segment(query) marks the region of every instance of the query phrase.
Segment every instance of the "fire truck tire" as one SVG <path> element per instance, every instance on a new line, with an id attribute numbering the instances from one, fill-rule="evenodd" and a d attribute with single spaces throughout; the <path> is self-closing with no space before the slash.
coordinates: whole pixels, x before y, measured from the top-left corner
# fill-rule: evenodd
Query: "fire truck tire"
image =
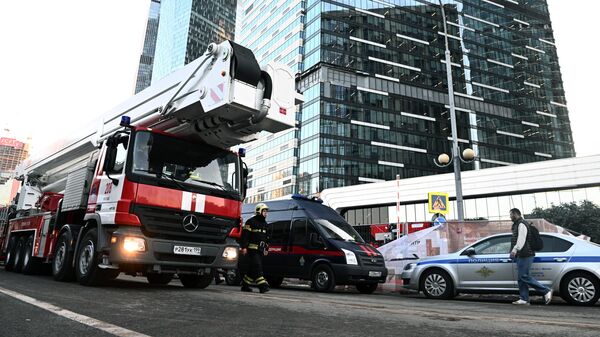
<path id="1" fill-rule="evenodd" d="M 151 273 L 146 275 L 149 284 L 156 285 L 166 285 L 170 283 L 174 276 L 174 274 L 163 274 Z"/>
<path id="2" fill-rule="evenodd" d="M 52 264 L 52 270 L 53 278 L 57 281 L 66 282 L 74 280 L 74 272 L 72 264 L 73 253 L 70 247 L 70 241 L 71 241 L 67 232 L 63 232 L 58 239 Z"/>
<path id="3" fill-rule="evenodd" d="M 274 288 L 278 288 L 280 287 L 282 283 L 284 278 L 282 277 L 271 276 L 267 276 L 265 277 L 270 287 Z"/>
<path id="4" fill-rule="evenodd" d="M 14 263 L 16 251 L 17 241 L 18 238 L 14 236 L 11 236 L 7 247 L 7 254 L 5 264 L 5 270 L 8 271 L 12 271 L 14 267 Z"/>
<path id="5" fill-rule="evenodd" d="M 178 275 L 181 283 L 184 287 L 189 288 L 194 288 L 203 289 L 209 286 L 212 281 L 214 277 L 212 271 L 211 273 L 207 273 L 203 275 L 187 274 L 182 274 Z"/>
<path id="6" fill-rule="evenodd" d="M 110 272 L 99 268 L 99 255 L 96 250 L 97 240 L 97 228 L 93 228 L 88 231 L 84 235 L 77 253 L 75 263 L 75 274 L 78 281 L 81 285 L 90 286 L 96 286 L 104 283 L 111 277 Z"/>
<path id="7" fill-rule="evenodd" d="M 335 287 L 335 278 L 332 268 L 325 264 L 321 264 L 316 266 L 312 274 L 312 286 L 316 291 L 323 292 L 331 292 Z"/>
<path id="8" fill-rule="evenodd" d="M 361 283 L 356 285 L 357 290 L 361 293 L 366 294 L 371 294 L 377 289 L 378 283 Z"/>
<path id="9" fill-rule="evenodd" d="M 234 269 L 232 270 L 228 270 L 225 274 L 225 280 L 227 285 L 232 286 L 237 286 L 241 285 L 241 277 L 239 271 L 240 270 Z"/>
<path id="10" fill-rule="evenodd" d="M 24 247 L 22 273 L 28 275 L 35 274 L 39 272 L 41 262 L 39 258 L 33 256 L 33 252 L 34 238 L 31 234 L 26 240 Z"/>
<path id="11" fill-rule="evenodd" d="M 21 272 L 23 264 L 25 239 L 24 237 L 17 239 L 17 245 L 15 248 L 15 257 L 13 265 L 13 270 L 16 272 Z"/>

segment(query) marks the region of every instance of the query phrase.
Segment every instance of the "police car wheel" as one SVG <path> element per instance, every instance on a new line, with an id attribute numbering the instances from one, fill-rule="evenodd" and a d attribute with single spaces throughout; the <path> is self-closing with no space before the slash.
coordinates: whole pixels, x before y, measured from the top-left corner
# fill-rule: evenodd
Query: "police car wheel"
<path id="1" fill-rule="evenodd" d="M 329 266 L 325 264 L 321 264 L 316 267 L 313 272 L 312 277 L 312 287 L 316 290 L 322 292 L 328 292 L 332 291 L 335 287 L 335 279 L 333 271 Z"/>
<path id="2" fill-rule="evenodd" d="M 600 296 L 600 283 L 598 279 L 590 274 L 585 272 L 576 272 L 566 276 L 561 282 L 560 291 L 561 297 L 567 302 L 573 305 L 586 306 L 594 305 L 598 300 Z"/>
<path id="3" fill-rule="evenodd" d="M 454 297 L 454 286 L 451 278 L 445 271 L 438 269 L 432 269 L 425 271 L 421 278 L 420 290 L 423 291 L 424 295 L 429 298 L 440 299 L 449 299 Z"/>

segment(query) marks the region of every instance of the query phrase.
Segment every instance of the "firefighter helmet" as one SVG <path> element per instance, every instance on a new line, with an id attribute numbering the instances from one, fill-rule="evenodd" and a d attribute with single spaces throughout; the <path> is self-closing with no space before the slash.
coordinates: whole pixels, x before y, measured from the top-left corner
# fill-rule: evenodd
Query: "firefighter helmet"
<path id="1" fill-rule="evenodd" d="M 255 212 L 257 214 L 261 214 L 263 210 L 267 210 L 270 208 L 264 203 L 260 203 L 256 205 Z"/>

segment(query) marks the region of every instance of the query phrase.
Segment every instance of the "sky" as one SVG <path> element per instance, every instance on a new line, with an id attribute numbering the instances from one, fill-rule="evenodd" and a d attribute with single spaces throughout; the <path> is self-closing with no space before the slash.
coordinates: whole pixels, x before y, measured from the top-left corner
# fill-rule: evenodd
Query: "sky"
<path id="1" fill-rule="evenodd" d="M 50 1 L 39 0 L 35 1 L 11 1 L 3 3 L 0 16 L 0 135 L 23 139 L 32 136 L 32 150 L 34 154 L 50 142 L 63 137 L 69 137 L 78 126 L 86 124 L 133 95 L 139 59 L 142 48 L 150 0 L 109 0 L 97 1 L 63 0 Z M 600 45 L 595 34 L 600 28 L 596 22 L 600 7 L 599 0 L 548 0 L 570 116 L 577 156 L 600 154 L 596 130 L 600 124 L 600 112 L 596 102 L 600 87 L 600 67 L 597 61 L 600 56 Z M 2 132 L 7 127 L 12 133 Z"/>

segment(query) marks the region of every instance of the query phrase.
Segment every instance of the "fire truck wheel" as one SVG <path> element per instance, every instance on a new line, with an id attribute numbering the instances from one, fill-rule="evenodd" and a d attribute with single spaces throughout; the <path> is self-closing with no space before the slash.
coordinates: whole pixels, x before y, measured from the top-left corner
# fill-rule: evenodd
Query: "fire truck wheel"
<path id="1" fill-rule="evenodd" d="M 5 270 L 8 271 L 12 271 L 14 267 L 14 263 L 16 251 L 17 241 L 17 237 L 13 236 L 11 236 L 9 242 L 8 242 L 6 259 L 5 266 Z"/>
<path id="2" fill-rule="evenodd" d="M 72 265 L 72 257 L 73 253 L 71 249 L 69 244 L 70 240 L 68 232 L 62 233 L 57 242 L 56 248 L 52 264 L 52 270 L 53 278 L 57 281 L 65 282 L 74 280 L 74 271 Z"/>
<path id="3" fill-rule="evenodd" d="M 450 299 L 454 297 L 455 291 L 452 279 L 449 274 L 444 271 L 440 269 L 430 269 L 425 271 L 421 277 L 421 281 L 420 290 L 423 291 L 424 295 L 429 298 L 440 299 Z"/>
<path id="4" fill-rule="evenodd" d="M 105 282 L 109 276 L 107 272 L 99 267 L 99 259 L 97 251 L 96 253 L 97 235 L 97 228 L 93 228 L 86 232 L 76 255 L 75 268 L 75 272 L 78 282 L 82 285 L 90 286 L 99 285 Z"/>
<path id="5" fill-rule="evenodd" d="M 15 257 L 13 265 L 13 270 L 16 272 L 21 272 L 23 264 L 24 251 L 25 239 L 24 237 L 18 239 L 17 244 L 15 248 Z"/>
<path id="6" fill-rule="evenodd" d="M 225 277 L 226 284 L 230 286 L 237 286 L 241 285 L 241 277 L 239 272 L 236 268 L 232 270 L 227 270 Z"/>
<path id="7" fill-rule="evenodd" d="M 149 284 L 156 285 L 166 285 L 170 283 L 173 278 L 174 274 L 163 274 L 151 273 L 146 275 Z"/>
<path id="8" fill-rule="evenodd" d="M 312 287 L 316 290 L 322 292 L 328 292 L 332 291 L 335 287 L 335 277 L 332 269 L 328 265 L 324 264 L 320 264 L 313 270 L 312 277 Z"/>
<path id="9" fill-rule="evenodd" d="M 281 285 L 283 281 L 283 277 L 267 276 L 265 277 L 270 287 L 275 288 L 279 288 Z"/>
<path id="10" fill-rule="evenodd" d="M 203 289 L 209 286 L 213 279 L 213 272 L 202 275 L 188 274 L 182 274 L 178 275 L 181 283 L 184 287 L 189 288 L 196 288 Z"/>
<path id="11" fill-rule="evenodd" d="M 23 261 L 22 272 L 23 274 L 30 275 L 34 274 L 38 272 L 40 267 L 40 259 L 33 256 L 33 252 L 34 238 L 31 234 L 26 240 L 24 247 Z"/>
<path id="12" fill-rule="evenodd" d="M 356 287 L 359 292 L 365 294 L 370 294 L 374 292 L 377 288 L 378 284 L 376 283 L 360 283 L 362 284 L 357 284 Z"/>

